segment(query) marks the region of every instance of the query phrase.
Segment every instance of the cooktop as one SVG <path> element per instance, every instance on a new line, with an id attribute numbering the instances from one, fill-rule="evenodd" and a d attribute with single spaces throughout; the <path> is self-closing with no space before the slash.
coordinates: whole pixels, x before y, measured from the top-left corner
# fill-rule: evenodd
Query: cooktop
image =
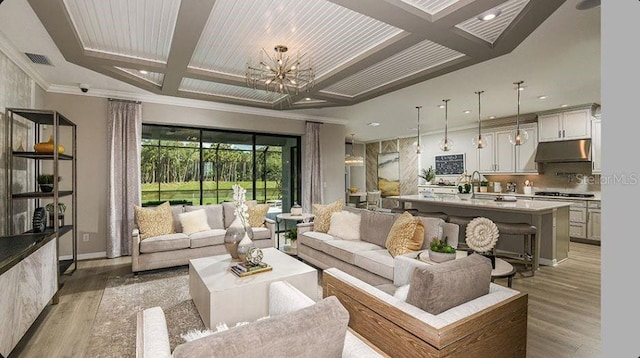
<path id="1" fill-rule="evenodd" d="M 580 193 L 566 193 L 554 191 L 538 191 L 534 193 L 537 196 L 546 196 L 567 197 L 587 198 L 591 198 L 595 196 L 594 194 Z"/>

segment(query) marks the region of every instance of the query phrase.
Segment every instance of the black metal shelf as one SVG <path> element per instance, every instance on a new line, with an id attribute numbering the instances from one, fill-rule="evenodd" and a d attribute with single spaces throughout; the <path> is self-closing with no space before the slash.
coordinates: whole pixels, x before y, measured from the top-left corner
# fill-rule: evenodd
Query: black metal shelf
<path id="1" fill-rule="evenodd" d="M 56 112 L 49 110 L 25 109 L 11 108 L 10 110 L 15 114 L 30 120 L 38 124 L 45 125 L 53 125 L 54 121 L 53 119 Z M 75 124 L 59 113 L 57 113 L 58 117 L 58 124 L 64 126 L 75 126 Z"/>
<path id="2" fill-rule="evenodd" d="M 45 153 L 29 151 L 13 151 L 13 156 L 17 157 L 33 159 L 44 160 L 53 160 L 55 156 L 51 153 Z M 65 154 L 58 154 L 58 160 L 73 160 L 73 156 Z"/>
<path id="3" fill-rule="evenodd" d="M 11 195 L 13 199 L 22 199 L 43 198 L 53 198 L 55 193 L 51 192 L 26 192 L 24 193 L 16 193 Z M 69 191 L 58 191 L 58 197 L 62 197 L 72 195 L 74 191 L 70 190 L 67 190 Z"/>

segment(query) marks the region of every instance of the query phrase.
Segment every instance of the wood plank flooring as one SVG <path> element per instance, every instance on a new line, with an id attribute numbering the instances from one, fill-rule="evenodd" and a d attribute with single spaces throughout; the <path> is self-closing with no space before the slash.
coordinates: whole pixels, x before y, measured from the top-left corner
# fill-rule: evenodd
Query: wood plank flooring
<path id="1" fill-rule="evenodd" d="M 516 274 L 512 288 L 529 294 L 528 321 L 528 338 L 527 357 L 533 358 L 542 357 L 601 357 L 600 316 L 600 288 L 601 262 L 599 246 L 570 242 L 569 259 L 554 267 L 541 266 L 534 277 L 526 277 L 528 273 Z M 85 357 L 93 323 L 108 277 L 130 273 L 130 258 L 79 261 L 78 270 L 70 276 L 66 276 L 58 305 L 51 305 L 46 308 L 9 357 Z M 506 285 L 506 279 L 499 279 L 497 283 Z"/>

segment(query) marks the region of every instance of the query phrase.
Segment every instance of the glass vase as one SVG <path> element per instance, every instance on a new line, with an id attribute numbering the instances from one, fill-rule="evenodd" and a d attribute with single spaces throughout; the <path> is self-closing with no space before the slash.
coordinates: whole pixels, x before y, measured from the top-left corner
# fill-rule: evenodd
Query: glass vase
<path id="1" fill-rule="evenodd" d="M 250 249 L 256 246 L 249 236 L 245 231 L 245 233 L 242 239 L 238 244 L 237 249 L 237 254 L 239 259 L 243 262 L 247 262 L 247 255 Z"/>
<path id="2" fill-rule="evenodd" d="M 224 241 L 227 252 L 231 255 L 232 259 L 239 259 L 238 248 L 239 245 L 246 235 L 249 240 L 252 244 L 251 238 L 253 237 L 253 232 L 250 226 L 246 226 L 242 224 L 240 217 L 236 216 L 236 217 L 229 227 L 226 230 Z M 244 253 L 246 254 L 246 250 Z"/>

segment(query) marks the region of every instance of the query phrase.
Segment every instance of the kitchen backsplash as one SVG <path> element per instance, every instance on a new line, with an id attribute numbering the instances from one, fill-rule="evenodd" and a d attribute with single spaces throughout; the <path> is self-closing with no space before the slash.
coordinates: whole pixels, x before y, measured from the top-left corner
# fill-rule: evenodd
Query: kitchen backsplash
<path id="1" fill-rule="evenodd" d="M 543 172 L 536 175 L 495 175 L 485 174 L 484 177 L 491 182 L 501 182 L 502 192 L 506 191 L 506 182 L 513 182 L 517 184 L 517 193 L 523 193 L 524 181 L 528 180 L 533 183 L 533 192 L 544 190 L 554 190 L 574 192 L 600 192 L 601 188 L 601 178 L 600 174 L 591 174 L 590 167 L 591 163 L 550 163 L 544 165 Z M 489 190 L 493 188 L 490 185 Z"/>

